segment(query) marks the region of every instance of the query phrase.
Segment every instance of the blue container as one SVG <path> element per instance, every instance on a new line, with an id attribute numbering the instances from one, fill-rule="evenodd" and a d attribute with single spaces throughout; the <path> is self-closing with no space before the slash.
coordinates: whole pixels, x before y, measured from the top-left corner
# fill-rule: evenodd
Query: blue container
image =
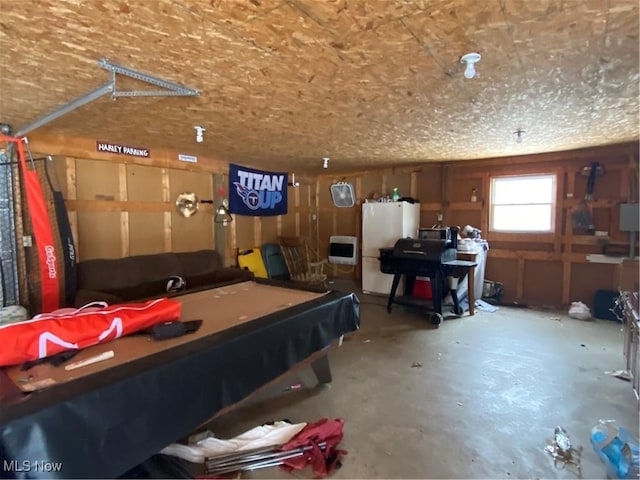
<path id="1" fill-rule="evenodd" d="M 637 479 L 640 472 L 640 451 L 638 442 L 629 431 L 621 427 L 617 427 L 611 422 L 604 422 L 602 421 L 592 429 L 591 442 L 596 453 L 605 465 L 609 476 L 624 479 Z"/>

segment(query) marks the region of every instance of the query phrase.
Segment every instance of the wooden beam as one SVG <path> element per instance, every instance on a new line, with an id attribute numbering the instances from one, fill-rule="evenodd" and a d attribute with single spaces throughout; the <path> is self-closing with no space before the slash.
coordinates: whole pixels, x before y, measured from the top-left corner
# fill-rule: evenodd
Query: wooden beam
<path id="1" fill-rule="evenodd" d="M 125 211 L 132 212 L 173 212 L 175 209 L 175 204 L 171 202 L 151 202 L 133 201 L 111 200 L 69 200 L 66 202 L 68 210 L 73 211 L 117 212 Z M 199 211 L 212 213 L 214 209 L 211 204 L 199 204 Z"/>
<path id="2" fill-rule="evenodd" d="M 121 251 L 121 257 L 128 257 L 130 254 L 130 241 L 129 218 L 129 212 L 123 209 L 120 213 L 120 229 Z M 119 186 L 118 200 L 126 203 L 128 198 L 127 183 L 127 175 L 126 164 L 118 164 L 118 188 Z"/>
<path id="3" fill-rule="evenodd" d="M 96 140 L 79 137 L 71 137 L 67 135 L 34 133 L 29 136 L 29 145 L 32 151 L 46 152 L 52 155 L 62 155 L 85 159 L 102 160 L 116 163 L 131 164 L 160 167 L 191 171 L 214 172 L 228 172 L 228 163 L 215 158 L 199 157 L 199 163 L 178 162 L 178 152 L 156 149 L 151 149 L 149 158 L 118 155 L 105 152 L 98 152 L 96 148 Z"/>
<path id="4" fill-rule="evenodd" d="M 172 211 L 163 211 L 163 250 L 166 252 L 172 252 Z M 171 201 L 170 196 L 170 180 L 169 169 L 165 168 L 161 168 L 161 178 L 162 200 L 166 205 Z"/>
<path id="5" fill-rule="evenodd" d="M 562 283 L 561 300 L 563 305 L 568 305 L 570 302 L 570 295 L 571 273 L 571 267 L 572 263 L 566 260 L 562 262 Z"/>
<path id="6" fill-rule="evenodd" d="M 600 161 L 604 158 L 611 158 L 617 155 L 624 156 L 628 155 L 631 147 L 633 153 L 637 150 L 637 142 L 626 142 L 624 143 L 566 151 L 561 151 L 527 155 L 472 160 L 444 162 L 445 165 L 455 168 L 468 169 L 476 167 L 484 168 L 494 166 L 498 167 L 502 169 L 511 165 L 520 165 L 528 163 L 534 163 L 538 164 L 548 162 L 561 161 L 565 162 L 572 161 L 588 162 L 591 160 L 596 161 Z"/>
<path id="7" fill-rule="evenodd" d="M 488 232 L 485 236 L 489 241 L 511 242 L 534 243 L 538 244 L 541 243 L 553 243 L 556 235 L 553 233 L 512 233 Z"/>
<path id="8" fill-rule="evenodd" d="M 525 260 L 524 256 L 520 255 L 517 258 L 516 291 L 516 299 L 522 299 L 524 295 L 524 284 L 525 280 L 524 276 L 525 266 Z"/>
<path id="9" fill-rule="evenodd" d="M 67 200 L 73 200 L 77 199 L 76 170 L 76 159 L 64 156 L 66 190 L 67 194 Z M 78 219 L 77 212 L 67 210 L 67 213 L 74 241 L 76 260 L 79 258 L 79 253 Z M 66 200 L 64 204 L 68 204 Z"/>
<path id="10" fill-rule="evenodd" d="M 415 199 L 417 197 L 418 187 L 418 172 L 414 171 L 410 173 L 410 196 Z"/>
<path id="11" fill-rule="evenodd" d="M 294 203 L 295 213 L 294 211 L 295 217 L 295 232 L 296 236 L 300 236 L 301 229 L 300 226 L 300 211 L 299 213 L 301 196 L 300 193 L 300 188 L 296 188 L 294 191 Z"/>
<path id="12" fill-rule="evenodd" d="M 562 226 L 564 211 L 563 209 L 558 208 L 565 196 L 565 168 L 558 168 L 555 173 L 556 175 L 556 189 L 555 208 L 553 214 L 554 226 L 554 230 L 556 234 L 553 245 L 553 252 L 560 253 L 562 248 L 561 239 Z"/>

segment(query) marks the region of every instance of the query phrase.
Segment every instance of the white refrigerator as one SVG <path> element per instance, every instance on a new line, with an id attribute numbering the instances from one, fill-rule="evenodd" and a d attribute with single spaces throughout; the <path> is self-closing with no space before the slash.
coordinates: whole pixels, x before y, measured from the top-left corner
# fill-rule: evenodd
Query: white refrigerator
<path id="1" fill-rule="evenodd" d="M 420 221 L 420 207 L 418 203 L 413 204 L 406 202 L 374 202 L 362 204 L 362 289 L 364 293 L 374 293 L 388 295 L 391 289 L 393 275 L 380 273 L 379 248 L 393 247 L 398 239 L 410 237 L 417 238 Z"/>

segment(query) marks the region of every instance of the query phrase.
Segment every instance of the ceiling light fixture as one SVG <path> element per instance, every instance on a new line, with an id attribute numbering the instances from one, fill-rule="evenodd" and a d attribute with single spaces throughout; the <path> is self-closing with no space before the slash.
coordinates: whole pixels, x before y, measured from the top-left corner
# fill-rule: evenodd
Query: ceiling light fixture
<path id="1" fill-rule="evenodd" d="M 466 67 L 464 73 L 464 77 L 468 79 L 473 79 L 476 73 L 475 67 L 475 63 L 479 62 L 482 56 L 478 53 L 469 53 L 462 56 L 460 60 L 461 63 L 466 63 Z"/>
<path id="2" fill-rule="evenodd" d="M 330 158 L 328 157 L 323 157 L 323 168 L 326 169 L 328 168 L 328 166 Z"/>
<path id="3" fill-rule="evenodd" d="M 520 128 L 517 129 L 517 130 L 513 132 L 516 137 L 516 142 L 518 143 L 522 143 L 522 137 L 525 132 L 525 131 Z"/>

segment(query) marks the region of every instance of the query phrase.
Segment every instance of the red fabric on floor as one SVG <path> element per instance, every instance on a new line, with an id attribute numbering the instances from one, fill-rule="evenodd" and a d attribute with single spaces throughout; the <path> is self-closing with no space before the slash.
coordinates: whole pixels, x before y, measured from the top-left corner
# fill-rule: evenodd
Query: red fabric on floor
<path id="1" fill-rule="evenodd" d="M 306 451 L 301 455 L 297 457 L 285 460 L 282 467 L 287 470 L 302 470 L 307 464 L 311 464 L 314 474 L 318 476 L 324 476 L 332 472 L 336 466 L 341 455 L 348 452 L 336 448 L 343 438 L 343 433 L 344 419 L 328 419 L 324 418 L 314 423 L 310 423 L 287 443 L 281 447 L 281 450 L 286 451 L 301 447 L 310 446 L 310 450 Z M 322 442 L 326 442 L 326 446 L 324 450 L 318 446 Z"/>

